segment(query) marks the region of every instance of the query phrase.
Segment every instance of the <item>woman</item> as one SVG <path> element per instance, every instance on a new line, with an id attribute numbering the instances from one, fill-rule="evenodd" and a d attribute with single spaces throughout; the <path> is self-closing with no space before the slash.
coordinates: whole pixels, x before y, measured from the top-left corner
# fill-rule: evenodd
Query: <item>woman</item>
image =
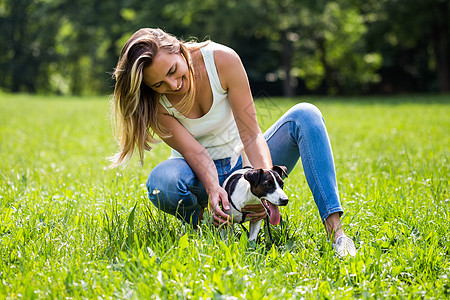
<path id="1" fill-rule="evenodd" d="M 113 165 L 117 166 L 128 161 L 137 148 L 142 163 L 144 150 L 151 150 L 151 144 L 157 142 L 155 134 L 172 148 L 172 157 L 156 166 L 150 173 L 147 183 L 150 201 L 158 208 L 196 226 L 202 209 L 208 206 L 212 212 L 214 225 L 228 224 L 229 218 L 223 211 L 229 209 L 228 197 L 221 185 L 228 175 L 245 164 L 250 164 L 255 168 L 271 168 L 273 164 L 286 166 L 290 173 L 301 156 L 307 180 L 329 237 L 333 239 L 337 253 L 342 256 L 355 253 L 353 242 L 346 237 L 340 224 L 340 217 L 343 211 L 340 206 L 331 147 L 320 111 L 311 104 L 298 104 L 292 108 L 263 135 L 257 123 L 255 108 L 246 73 L 239 57 L 231 48 L 208 41 L 203 43 L 186 43 L 159 29 L 143 28 L 133 34 L 123 47 L 114 75 L 116 80 L 113 102 L 113 114 L 115 118 L 117 139 L 121 148 L 113 158 Z M 265 209 L 261 206 L 246 206 L 255 221 L 266 217 Z"/>

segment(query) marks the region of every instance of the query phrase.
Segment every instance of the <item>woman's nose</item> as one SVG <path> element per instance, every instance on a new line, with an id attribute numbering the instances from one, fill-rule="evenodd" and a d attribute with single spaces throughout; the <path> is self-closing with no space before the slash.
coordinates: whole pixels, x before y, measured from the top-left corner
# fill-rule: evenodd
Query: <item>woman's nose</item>
<path id="1" fill-rule="evenodd" d="M 169 86 L 172 90 L 176 90 L 178 86 L 177 80 L 174 78 L 170 78 L 168 81 Z"/>

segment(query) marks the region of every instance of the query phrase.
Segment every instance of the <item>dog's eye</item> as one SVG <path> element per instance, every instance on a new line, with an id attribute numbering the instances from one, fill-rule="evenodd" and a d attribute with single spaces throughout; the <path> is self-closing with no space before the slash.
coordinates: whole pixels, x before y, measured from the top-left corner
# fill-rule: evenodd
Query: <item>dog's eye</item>
<path id="1" fill-rule="evenodd" d="M 283 180 L 277 180 L 277 182 L 281 188 L 282 190 L 284 186 L 284 184 Z"/>
<path id="2" fill-rule="evenodd" d="M 269 181 L 264 184 L 266 188 L 272 188 L 273 187 L 273 183 Z"/>

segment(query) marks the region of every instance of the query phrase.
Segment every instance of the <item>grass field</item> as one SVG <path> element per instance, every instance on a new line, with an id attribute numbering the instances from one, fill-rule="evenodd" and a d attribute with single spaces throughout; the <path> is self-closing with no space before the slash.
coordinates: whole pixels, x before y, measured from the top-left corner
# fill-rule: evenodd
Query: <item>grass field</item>
<path id="1" fill-rule="evenodd" d="M 358 250 L 357 257 L 342 260 L 337 258 L 326 240 L 323 228 L 300 166 L 286 180 L 286 190 L 291 202 L 280 211 L 287 223 L 274 229 L 274 244 L 261 232 L 259 243 L 248 243 L 245 235 L 237 233 L 234 241 L 224 243 L 213 228 L 205 224 L 196 232 L 156 210 L 147 199 L 145 185 L 147 175 L 154 166 L 169 156 L 169 149 L 161 143 L 146 155 L 144 167 L 139 167 L 135 158 L 125 170 L 108 170 L 106 158 L 116 150 L 109 123 L 109 105 L 107 97 L 89 98 L 69 98 L 0 94 L 0 298 L 150 298 L 279 299 L 300 298 L 414 298 L 441 299 L 450 297 L 450 238 L 449 181 L 450 96 L 403 96 L 399 97 L 333 98 L 264 99 L 256 101 L 260 124 L 264 130 L 293 104 L 302 101 L 312 102 L 320 108 L 325 118 L 333 148 L 342 203 L 346 213 L 343 223 L 347 234 L 354 240 Z"/>

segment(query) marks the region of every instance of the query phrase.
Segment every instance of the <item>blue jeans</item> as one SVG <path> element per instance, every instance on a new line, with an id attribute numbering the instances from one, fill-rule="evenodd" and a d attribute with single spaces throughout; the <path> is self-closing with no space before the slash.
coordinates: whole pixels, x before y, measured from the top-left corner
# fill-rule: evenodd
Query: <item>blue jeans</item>
<path id="1" fill-rule="evenodd" d="M 286 166 L 289 174 L 293 169 L 299 158 L 301 158 L 305 175 L 323 222 L 330 214 L 338 212 L 342 214 L 342 210 L 339 199 L 334 162 L 330 143 L 323 118 L 318 108 L 311 104 L 302 103 L 294 106 L 290 109 L 274 124 L 264 133 L 265 138 L 269 147 L 273 164 Z M 208 196 L 204 188 L 185 160 L 181 158 L 173 158 L 160 163 L 151 171 L 147 183 L 150 200 L 156 207 L 185 221 L 196 225 L 198 221 L 199 208 L 207 206 Z M 242 168 L 242 159 L 238 160 L 237 164 L 231 169 L 230 158 L 214 160 L 218 173 L 221 186 L 228 176 L 236 170 Z"/>

